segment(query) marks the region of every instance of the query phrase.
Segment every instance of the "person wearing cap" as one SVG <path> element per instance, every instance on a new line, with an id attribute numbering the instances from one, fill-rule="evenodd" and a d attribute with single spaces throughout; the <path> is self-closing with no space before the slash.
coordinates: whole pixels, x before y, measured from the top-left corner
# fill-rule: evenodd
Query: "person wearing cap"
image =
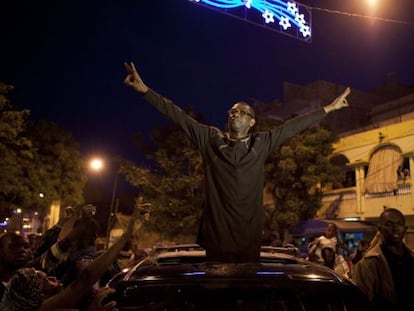
<path id="1" fill-rule="evenodd" d="M 277 127 L 265 132 L 249 133 L 256 122 L 255 113 L 252 107 L 245 102 L 236 102 L 228 112 L 228 131 L 223 131 L 214 127 L 201 124 L 188 115 L 170 100 L 157 93 L 145 85 L 132 62 L 124 64 L 128 73 L 124 80 L 125 84 L 142 94 L 144 99 L 181 128 L 200 151 L 204 162 L 205 184 L 205 200 L 198 238 L 197 242 L 206 249 L 207 261 L 234 262 L 255 262 L 259 261 L 264 221 L 263 196 L 264 172 L 265 161 L 272 151 L 293 136 L 325 117 L 328 113 L 349 106 L 346 98 L 350 92 L 349 87 L 330 104 L 315 111 L 294 118 Z"/>

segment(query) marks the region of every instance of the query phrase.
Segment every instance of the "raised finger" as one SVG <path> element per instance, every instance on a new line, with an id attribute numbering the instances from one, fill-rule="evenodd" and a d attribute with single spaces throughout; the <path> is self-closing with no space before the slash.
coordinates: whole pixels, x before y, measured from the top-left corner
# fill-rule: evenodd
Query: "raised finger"
<path id="1" fill-rule="evenodd" d="M 344 96 L 348 96 L 351 92 L 351 91 L 350 87 L 347 87 L 344 92 L 344 94 L 343 92 Z"/>
<path id="2" fill-rule="evenodd" d="M 124 62 L 124 65 L 125 67 L 129 73 L 133 73 L 133 72 L 135 68 L 126 62 Z"/>

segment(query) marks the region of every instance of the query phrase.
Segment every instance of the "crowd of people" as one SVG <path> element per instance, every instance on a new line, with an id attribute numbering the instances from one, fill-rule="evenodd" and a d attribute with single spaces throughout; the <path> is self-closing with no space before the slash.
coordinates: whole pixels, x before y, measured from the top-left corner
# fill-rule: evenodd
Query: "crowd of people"
<path id="1" fill-rule="evenodd" d="M 0 310 L 53 310 L 65 308 L 73 308 L 77 310 L 114 310 L 117 302 L 104 299 L 115 290 L 105 287 L 106 282 L 120 270 L 122 259 L 121 255 L 131 237 L 132 231 L 142 224 L 142 213 L 134 212 L 124 233 L 110 248 L 101 252 L 96 252 L 95 243 L 97 227 L 89 206 L 82 208 L 79 216 L 71 217 L 72 225 L 68 226 L 69 221 L 64 219 L 48 230 L 36 247 L 29 243 L 29 239 L 13 232 L 7 232 L 0 235 Z M 335 223 L 329 223 L 324 234 L 315 238 L 309 245 L 308 260 L 326 266 L 354 283 L 366 297 L 369 302 L 365 310 L 401 310 L 410 302 L 410 288 L 406 285 L 414 278 L 414 252 L 403 242 L 407 229 L 404 216 L 397 208 L 386 208 L 380 216 L 378 230 L 375 236 L 370 240 L 362 239 L 358 244 L 357 250 L 352 252 L 339 239 Z M 143 256 L 140 252 L 135 256 Z"/>
<path id="2" fill-rule="evenodd" d="M 34 248 L 33 241 L 13 232 L 7 232 L 0 235 L 0 310 L 55 310 L 61 308 L 75 308 L 79 310 L 114 310 L 116 301 L 103 302 L 106 297 L 115 291 L 104 286 L 109 278 L 119 271 L 120 255 L 129 241 L 132 231 L 143 224 L 142 209 L 131 216 L 128 226 L 121 238 L 108 249 L 100 253 L 96 252 L 95 245 L 97 226 L 93 216 L 96 211 L 88 204 L 79 210 L 79 214 L 69 218 L 72 222 L 68 228 L 68 219 L 62 219 L 54 227 L 50 228 Z M 359 241 L 356 251 L 349 250 L 339 239 L 336 224 L 328 223 L 324 234 L 315 238 L 308 246 L 309 251 L 307 259 L 327 267 L 353 282 L 367 298 L 368 304 L 365 310 L 402 310 L 410 301 L 410 289 L 407 285 L 414 277 L 414 252 L 403 242 L 407 229 L 404 215 L 396 208 L 387 208 L 380 214 L 378 231 L 372 239 Z"/>
<path id="3" fill-rule="evenodd" d="M 308 254 L 307 259 L 314 262 L 330 267 L 340 274 L 346 277 L 350 277 L 352 266 L 352 259 L 355 257 L 356 253 L 351 250 L 343 243 L 338 238 L 338 233 L 337 226 L 333 223 L 328 223 L 324 234 L 313 239 L 308 246 Z"/>
<path id="4" fill-rule="evenodd" d="M 5 232 L 0 235 L 0 310 L 4 311 L 43 310 L 52 310 L 72 308 L 77 310 L 98 311 L 115 309 L 116 301 L 103 302 L 114 290 L 105 286 L 106 282 L 121 269 L 120 255 L 130 241 L 132 233 L 137 231 L 142 224 L 143 216 L 143 207 L 138 205 L 131 216 L 128 224 L 122 236 L 106 250 L 100 253 L 96 251 L 96 241 L 98 226 L 94 216 L 96 209 L 91 205 L 86 205 L 76 210 L 72 216 L 62 219 L 46 232 L 35 248 L 28 238 L 13 232 Z"/>
<path id="5" fill-rule="evenodd" d="M 324 233 L 311 239 L 308 245 L 306 253 L 301 253 L 297 247 L 299 257 L 303 257 L 307 260 L 327 267 L 333 270 L 338 274 L 356 285 L 366 297 L 367 303 L 363 310 L 406 310 L 406 306 L 412 304 L 409 285 L 414 276 L 414 251 L 404 242 L 407 229 L 405 217 L 399 209 L 385 207 L 379 218 L 378 229 L 373 237 L 367 236 L 358 241 L 355 250 L 348 247 L 339 237 L 337 227 L 334 222 L 328 223 Z M 265 240 L 266 245 L 275 246 L 273 241 Z M 281 241 L 277 240 L 279 242 L 277 246 L 285 246 Z"/>
<path id="6" fill-rule="evenodd" d="M 349 87 L 329 104 L 316 110 L 289 120 L 281 125 L 264 132 L 251 132 L 256 122 L 255 112 L 249 104 L 239 101 L 228 111 L 227 132 L 199 123 L 168 99 L 157 93 L 146 85 L 132 63 L 124 63 L 127 71 L 124 83 L 142 95 L 143 99 L 180 127 L 202 153 L 205 173 L 205 200 L 197 242 L 206 249 L 206 261 L 239 263 L 259 261 L 264 222 L 263 195 L 264 174 L 263 169 L 266 160 L 273 150 L 295 135 L 326 117 L 329 113 L 348 107 L 347 97 L 351 91 Z M 14 233 L 5 233 L 0 236 L 0 310 L 53 310 L 65 308 L 74 308 L 80 310 L 110 310 L 115 307 L 116 301 L 102 302 L 113 290 L 104 286 L 105 282 L 118 271 L 116 266 L 121 252 L 130 239 L 134 225 L 141 225 L 142 207 L 138 204 L 123 235 L 103 253 L 96 252 L 95 245 L 97 226 L 93 216 L 96 211 L 91 205 L 85 206 L 70 223 L 59 223 L 47 232 L 39 245 L 33 242 L 30 248 L 25 238 Z M 380 216 L 380 224 L 377 235 L 370 243 L 363 243 L 353 257 L 345 258 L 338 248 L 347 249 L 339 242 L 335 225 L 329 224 L 325 234 L 315 239 L 310 245 L 308 259 L 333 269 L 356 284 L 369 300 L 368 310 L 399 310 L 409 302 L 409 282 L 414 278 L 414 254 L 404 243 L 404 236 L 407 229 L 404 216 L 398 209 L 388 208 Z"/>
<path id="7" fill-rule="evenodd" d="M 335 223 L 329 223 L 324 234 L 309 242 L 307 259 L 328 267 L 354 283 L 366 297 L 368 302 L 365 310 L 405 310 L 406 306 L 412 304 L 409 284 L 414 276 L 414 252 L 405 244 L 404 239 L 407 229 L 405 217 L 397 208 L 387 208 L 380 214 L 378 230 L 372 239 L 363 239 L 359 241 L 356 251 L 352 251 L 339 241 L 337 229 Z"/>

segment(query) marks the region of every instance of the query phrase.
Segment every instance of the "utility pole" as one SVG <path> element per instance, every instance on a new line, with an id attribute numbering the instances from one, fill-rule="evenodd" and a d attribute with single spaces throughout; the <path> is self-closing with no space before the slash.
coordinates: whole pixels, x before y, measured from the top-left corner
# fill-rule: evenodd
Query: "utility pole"
<path id="1" fill-rule="evenodd" d="M 119 173 L 117 172 L 115 176 L 112 192 L 112 195 L 110 207 L 107 224 L 106 237 L 105 249 L 108 249 L 109 245 L 110 235 L 111 227 L 112 229 L 113 218 L 115 215 L 115 210 L 117 210 L 118 200 L 116 199 L 116 195 L 118 180 Z"/>

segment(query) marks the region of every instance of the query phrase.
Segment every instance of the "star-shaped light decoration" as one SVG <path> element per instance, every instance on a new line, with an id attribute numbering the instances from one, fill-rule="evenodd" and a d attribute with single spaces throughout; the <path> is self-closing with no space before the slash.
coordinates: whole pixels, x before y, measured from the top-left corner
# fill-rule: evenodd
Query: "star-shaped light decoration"
<path id="1" fill-rule="evenodd" d="M 280 20 L 279 25 L 285 30 L 291 27 L 291 25 L 288 18 L 287 18 L 283 16 L 282 16 Z"/>
<path id="2" fill-rule="evenodd" d="M 304 26 L 300 28 L 300 32 L 302 33 L 304 37 L 311 36 L 311 31 L 309 26 L 305 25 Z"/>
<path id="3" fill-rule="evenodd" d="M 296 14 L 299 12 L 296 3 L 292 2 L 288 2 L 287 5 L 287 10 L 293 14 L 295 15 Z"/>
<path id="4" fill-rule="evenodd" d="M 225 14 L 244 19 L 255 24 L 264 25 L 257 21 L 257 12 L 262 17 L 267 28 L 292 36 L 305 40 L 309 42 L 311 38 L 311 13 L 310 8 L 292 0 L 188 0 L 201 5 L 223 11 Z M 244 7 L 244 11 L 240 11 L 240 7 Z M 276 25 L 274 20 L 278 20 L 279 21 Z M 251 14 L 254 18 L 249 19 Z"/>
<path id="5" fill-rule="evenodd" d="M 296 21 L 301 24 L 305 24 L 304 15 L 305 14 L 297 14 L 295 18 Z"/>
<path id="6" fill-rule="evenodd" d="M 274 17 L 273 13 L 267 10 L 265 10 L 265 11 L 262 15 L 262 16 L 265 20 L 265 23 L 270 23 L 270 22 L 274 23 Z"/>

